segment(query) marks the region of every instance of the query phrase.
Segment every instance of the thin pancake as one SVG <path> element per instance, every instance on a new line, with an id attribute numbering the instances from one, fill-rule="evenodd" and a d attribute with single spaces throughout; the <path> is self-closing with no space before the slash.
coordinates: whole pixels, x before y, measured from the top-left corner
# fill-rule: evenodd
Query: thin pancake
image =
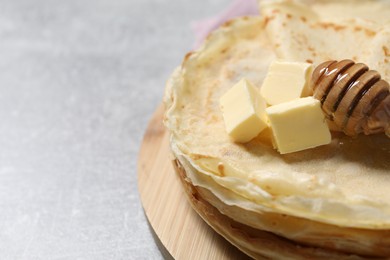
<path id="1" fill-rule="evenodd" d="M 244 145 L 233 143 L 225 132 L 224 125 L 218 102 L 219 97 L 240 79 L 244 77 L 250 79 L 256 86 L 260 86 L 269 64 L 275 57 L 263 30 L 264 24 L 260 18 L 248 18 L 235 21 L 212 34 L 206 44 L 197 52 L 187 55 L 180 69 L 175 72 L 168 84 L 165 100 L 167 108 L 165 123 L 172 133 L 172 142 L 185 154 L 200 173 L 210 176 L 220 185 L 226 187 L 250 201 L 276 212 L 310 219 L 326 223 L 351 227 L 386 229 L 390 228 L 390 194 L 386 191 L 390 185 L 390 160 L 390 140 L 385 135 L 381 135 L 351 139 L 342 135 L 334 135 L 330 145 L 282 156 L 273 149 L 265 134 Z"/>

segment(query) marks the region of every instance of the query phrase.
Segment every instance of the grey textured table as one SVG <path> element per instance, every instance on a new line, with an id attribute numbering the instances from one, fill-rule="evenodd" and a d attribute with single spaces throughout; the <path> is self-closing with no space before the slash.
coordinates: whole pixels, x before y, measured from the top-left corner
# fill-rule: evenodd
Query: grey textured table
<path id="1" fill-rule="evenodd" d="M 192 45 L 193 37 L 189 26 L 191 21 L 215 14 L 231 1 L 225 0 L 202 1 L 156 0 L 141 1 L 121 0 L 18 0 L 0 0 L 0 247 L 0 259 L 162 259 L 154 242 L 141 206 L 137 189 L 137 156 L 141 140 L 149 118 L 161 100 L 166 79 Z"/>

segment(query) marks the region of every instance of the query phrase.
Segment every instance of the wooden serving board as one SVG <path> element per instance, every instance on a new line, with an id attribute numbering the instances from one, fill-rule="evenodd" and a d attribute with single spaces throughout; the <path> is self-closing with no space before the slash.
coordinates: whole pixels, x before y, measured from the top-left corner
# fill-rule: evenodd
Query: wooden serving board
<path id="1" fill-rule="evenodd" d="M 180 181 L 173 168 L 172 163 L 172 157 L 169 148 L 169 134 L 162 124 L 163 112 L 163 108 L 161 105 L 155 113 L 152 118 L 145 133 L 143 141 L 140 149 L 138 161 L 138 186 L 141 199 L 146 216 L 154 233 L 156 240 L 163 254 L 166 258 L 183 259 L 247 259 L 248 257 L 242 253 L 218 234 L 203 221 L 191 207 L 181 186 Z"/>

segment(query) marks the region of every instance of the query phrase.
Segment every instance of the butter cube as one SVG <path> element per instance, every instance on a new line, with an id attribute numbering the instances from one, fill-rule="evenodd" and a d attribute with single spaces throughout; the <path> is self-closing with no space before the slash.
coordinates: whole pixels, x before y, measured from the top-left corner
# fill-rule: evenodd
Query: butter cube
<path id="1" fill-rule="evenodd" d="M 275 143 L 278 150 L 281 154 L 289 153 L 307 149 L 326 144 L 331 143 L 331 135 L 323 113 L 318 100 L 312 97 L 305 97 L 266 108 L 266 110 L 272 130 Z"/>
<path id="2" fill-rule="evenodd" d="M 265 78 L 261 87 L 261 94 L 269 105 L 274 105 L 292 100 L 298 98 L 308 96 L 311 92 L 309 88 L 309 82 L 313 69 L 313 65 L 308 63 L 275 61 L 270 66 L 266 78 Z"/>
<path id="3" fill-rule="evenodd" d="M 249 141 L 258 135 L 263 130 L 267 127 L 267 119 L 265 111 L 266 106 L 266 102 L 261 96 L 257 88 L 252 85 L 248 80 L 242 79 L 220 98 L 220 105 L 225 123 L 226 129 L 228 133 L 234 141 L 244 143 Z"/>

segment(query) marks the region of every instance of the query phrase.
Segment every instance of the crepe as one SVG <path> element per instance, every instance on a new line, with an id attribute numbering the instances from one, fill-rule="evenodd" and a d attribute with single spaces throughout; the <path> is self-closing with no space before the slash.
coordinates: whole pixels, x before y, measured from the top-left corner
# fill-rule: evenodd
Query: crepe
<path id="1" fill-rule="evenodd" d="M 265 29 L 279 59 L 298 61 L 307 61 L 316 64 L 329 60 L 341 60 L 347 58 L 367 64 L 371 68 L 375 68 L 388 82 L 390 78 L 390 1 L 354 1 L 350 0 L 338 1 L 306 1 L 302 2 L 288 1 L 261 1 L 261 12 L 266 22 Z M 310 3 L 310 7 L 303 4 Z"/>
<path id="2" fill-rule="evenodd" d="M 225 92 L 242 78 L 248 79 L 256 86 L 260 87 L 270 63 L 277 59 L 312 62 L 316 64 L 329 59 L 349 58 L 364 62 L 379 71 L 386 80 L 390 79 L 390 69 L 388 64 L 389 28 L 387 17 L 383 14 L 375 23 L 360 13 L 360 7 L 372 1 L 347 1 L 344 5 L 331 1 L 320 1 L 309 7 L 308 2 L 278 1 L 265 1 L 261 9 L 262 17 L 245 17 L 229 22 L 211 34 L 201 48 L 194 52 L 187 54 L 181 66 L 177 68 L 168 82 L 164 99 L 166 110 L 164 122 L 171 135 L 170 143 L 174 156 L 184 170 L 188 187 L 196 187 L 204 201 L 228 219 L 262 232 L 273 232 L 279 239 L 274 240 L 278 248 L 285 239 L 297 245 L 308 245 L 324 252 L 368 256 L 390 256 L 390 195 L 387 191 L 390 186 L 390 139 L 384 135 L 362 136 L 353 139 L 338 133 L 333 133 L 332 144 L 283 156 L 273 149 L 269 131 L 265 131 L 249 143 L 243 144 L 234 143 L 226 133 L 218 101 Z M 251 247 L 250 239 L 241 238 L 233 239 L 225 235 L 233 244 L 244 250 Z M 342 19 L 333 17 L 331 10 L 351 10 L 352 15 Z M 387 2 L 381 1 L 371 5 L 384 13 L 389 13 Z M 224 229 L 208 221 L 222 235 Z M 245 241 L 243 246 L 239 246 L 240 239 Z M 226 224 L 225 231 L 230 229 Z"/>
<path id="3" fill-rule="evenodd" d="M 361 257 L 325 248 L 313 247 L 309 245 L 301 244 L 269 232 L 246 225 L 231 218 L 217 207 L 213 206 L 210 202 L 218 204 L 225 208 L 226 205 L 213 195 L 210 191 L 199 186 L 195 186 L 190 182 L 185 170 L 177 159 L 173 163 L 186 193 L 192 206 L 201 217 L 220 234 L 246 254 L 256 259 L 321 259 L 325 260 L 332 259 L 348 260 L 359 259 L 373 259 L 368 257 Z M 247 216 L 246 212 L 239 210 L 241 215 Z M 260 221 L 264 221 L 261 217 Z"/>

